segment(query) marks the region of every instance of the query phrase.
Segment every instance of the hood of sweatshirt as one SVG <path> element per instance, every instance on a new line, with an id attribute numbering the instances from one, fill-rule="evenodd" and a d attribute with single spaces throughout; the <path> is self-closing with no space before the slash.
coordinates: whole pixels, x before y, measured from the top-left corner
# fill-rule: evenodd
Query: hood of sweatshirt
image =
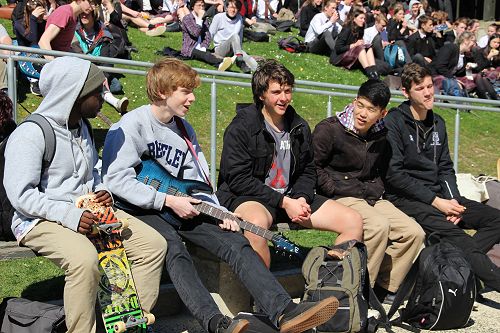
<path id="1" fill-rule="evenodd" d="M 78 196 L 104 189 L 95 165 L 98 161 L 98 155 L 93 144 L 89 129 L 81 119 L 79 128 L 69 130 L 68 121 L 71 111 L 86 80 L 90 67 L 90 62 L 72 57 L 60 57 L 43 66 L 39 86 L 44 98 L 35 113 L 43 115 L 51 124 L 54 130 L 56 139 L 56 148 L 54 157 L 49 167 L 42 169 L 42 161 L 45 144 L 43 133 L 35 123 L 23 123 L 12 133 L 6 146 L 4 184 L 8 197 L 16 211 L 14 216 L 12 228 L 19 241 L 39 220 L 54 221 L 76 231 L 83 210 L 75 207 L 74 202 Z"/>

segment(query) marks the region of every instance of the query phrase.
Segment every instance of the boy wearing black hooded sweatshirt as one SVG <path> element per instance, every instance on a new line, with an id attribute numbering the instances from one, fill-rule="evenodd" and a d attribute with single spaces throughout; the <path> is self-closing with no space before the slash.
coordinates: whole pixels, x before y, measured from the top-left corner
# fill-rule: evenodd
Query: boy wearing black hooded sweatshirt
<path id="1" fill-rule="evenodd" d="M 391 153 L 386 178 L 386 197 L 397 207 L 417 221 L 427 234 L 438 232 L 443 240 L 447 241 L 462 249 L 474 272 L 489 287 L 500 292 L 500 270 L 485 254 L 492 246 L 500 241 L 500 211 L 496 209 L 468 199 L 460 195 L 457 187 L 455 173 L 449 152 L 445 122 L 441 117 L 432 111 L 434 100 L 434 88 L 431 75 L 428 69 L 414 63 L 405 66 L 402 75 L 402 91 L 408 100 L 390 111 L 384 120 L 388 130 L 387 139 L 391 147 Z M 461 229 L 476 229 L 474 236 L 470 236 Z"/>

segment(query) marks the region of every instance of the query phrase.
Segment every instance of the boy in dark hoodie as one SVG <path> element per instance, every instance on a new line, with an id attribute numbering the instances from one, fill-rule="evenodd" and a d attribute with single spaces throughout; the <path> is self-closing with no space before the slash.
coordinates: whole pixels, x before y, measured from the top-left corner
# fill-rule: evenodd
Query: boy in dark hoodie
<path id="1" fill-rule="evenodd" d="M 81 118 L 95 118 L 103 103 L 102 93 L 105 76 L 100 69 L 88 61 L 72 57 L 62 57 L 54 60 L 44 66 L 41 72 L 40 87 L 44 99 L 35 113 L 42 115 L 48 120 L 54 130 L 56 147 L 53 159 L 48 167 L 42 167 L 45 144 L 43 133 L 39 126 L 31 122 L 23 123 L 9 136 L 5 152 L 4 185 L 8 198 L 15 210 L 12 223 L 12 230 L 20 245 L 25 246 L 50 260 L 65 271 L 64 305 L 68 332 L 92 333 L 96 331 L 95 304 L 100 277 L 97 252 L 87 235 L 98 218 L 89 211 L 76 207 L 75 200 L 81 195 L 95 193 L 97 202 L 110 206 L 113 202 L 110 192 L 103 184 L 97 169 L 98 155 L 93 143 L 89 128 Z M 132 266 L 132 271 L 143 310 L 149 313 L 155 304 L 159 293 L 159 286 L 166 250 L 166 241 L 154 229 L 123 211 L 116 211 L 116 218 L 129 220 L 129 228 L 123 231 L 123 243 Z"/>
<path id="2" fill-rule="evenodd" d="M 500 211 L 496 209 L 468 199 L 460 195 L 457 186 L 455 173 L 449 152 L 447 134 L 444 120 L 432 110 L 434 99 L 434 88 L 431 74 L 428 69 L 417 64 L 413 63 L 405 66 L 402 75 L 402 91 L 408 100 L 390 111 L 384 120 L 388 130 L 387 139 L 391 147 L 391 153 L 386 178 L 386 196 L 394 205 L 413 218 L 420 224 L 426 233 L 439 232 L 441 238 L 462 249 L 474 272 L 489 287 L 500 292 L 500 270 L 485 254 L 492 246 L 500 241 Z M 473 229 L 477 230 L 473 237 L 469 235 L 461 229 Z"/>
<path id="3" fill-rule="evenodd" d="M 313 133 L 314 158 L 318 175 L 317 192 L 357 211 L 363 219 L 364 242 L 368 251 L 368 270 L 372 286 L 381 300 L 389 293 L 388 303 L 400 286 L 422 246 L 425 234 L 418 224 L 388 201 L 381 199 L 385 189 L 382 180 L 386 165 L 385 154 L 388 147 L 386 137 L 387 132 L 383 119 L 387 112 L 386 108 L 391 95 L 386 84 L 378 80 L 369 80 L 361 85 L 355 100 L 335 116 L 323 120 L 316 127 Z"/>

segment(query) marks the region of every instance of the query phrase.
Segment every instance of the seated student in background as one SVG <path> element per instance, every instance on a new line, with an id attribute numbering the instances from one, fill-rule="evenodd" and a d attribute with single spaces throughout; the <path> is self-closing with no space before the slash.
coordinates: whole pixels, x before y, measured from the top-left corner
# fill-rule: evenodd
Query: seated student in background
<path id="1" fill-rule="evenodd" d="M 335 41 L 342 27 L 338 22 L 339 17 L 336 8 L 336 0 L 326 0 L 324 3 L 324 7 L 321 13 L 316 14 L 311 21 L 304 40 L 307 45 L 308 52 L 323 55 L 330 55 L 335 47 Z"/>
<path id="2" fill-rule="evenodd" d="M 233 62 L 231 57 L 220 58 L 206 49 L 211 45 L 212 37 L 209 30 L 209 26 L 206 18 L 205 17 L 205 5 L 204 0 L 192 0 L 190 3 L 192 12 L 185 16 L 181 23 L 182 33 L 182 42 L 181 55 L 193 59 L 203 61 L 211 65 L 217 66 L 219 70 L 223 71 L 229 68 Z"/>
<path id="3" fill-rule="evenodd" d="M 75 37 L 72 44 L 72 51 L 79 53 L 96 56 L 110 57 L 113 58 L 117 57 L 116 49 L 112 48 L 113 37 L 105 24 L 97 18 L 97 12 L 94 10 L 87 14 L 84 12 L 79 15 L 75 33 Z M 106 79 L 104 86 L 103 94 L 104 100 L 114 107 L 122 115 L 127 112 L 129 101 L 127 97 L 118 98 L 113 95 L 114 92 L 121 92 L 122 87 L 117 78 L 110 73 L 105 73 Z M 114 91 L 111 91 L 109 82 L 114 79 L 118 82 L 114 86 Z M 99 65 L 113 67 L 109 64 L 97 64 Z"/>
<path id="4" fill-rule="evenodd" d="M 300 11 L 299 18 L 299 30 L 300 28 L 299 36 L 305 37 L 310 25 L 311 21 L 315 15 L 321 13 L 322 9 L 322 0 L 307 0 L 303 5 Z"/>
<path id="5" fill-rule="evenodd" d="M 252 77 L 252 88 L 254 104 L 239 111 L 225 131 L 218 184 L 217 196 L 221 204 L 248 221 L 267 229 L 274 223 L 285 221 L 296 223 L 304 227 L 335 232 L 339 234 L 335 242 L 337 244 L 353 239 L 362 241 L 362 221 L 358 213 L 334 201 L 315 194 L 316 172 L 314 163 L 310 129 L 306 121 L 297 114 L 291 105 L 294 76 L 286 67 L 275 61 L 267 61 L 262 63 Z M 269 268 L 271 260 L 267 240 L 249 233 L 244 233 L 254 249 Z"/>
<path id="6" fill-rule="evenodd" d="M 384 48 L 391 43 L 386 40 L 384 40 L 382 34 L 386 32 L 386 28 L 388 21 L 385 15 L 381 14 L 377 14 L 375 17 L 375 24 L 372 26 L 364 30 L 363 38 L 365 45 L 372 45 L 372 47 L 375 59 L 379 60 L 381 62 L 385 61 L 384 58 Z"/>
<path id="7" fill-rule="evenodd" d="M 103 178 L 105 183 L 119 199 L 140 208 L 136 212 L 144 222 L 156 229 L 168 242 L 166 266 L 172 281 L 184 303 L 208 333 L 242 333 L 248 326 L 248 320 L 236 320 L 223 316 L 210 294 L 199 278 L 190 255 L 183 241 L 189 241 L 201 247 L 229 264 L 253 297 L 256 304 L 282 332 L 298 333 L 319 325 L 333 316 L 338 305 L 337 299 L 333 297 L 317 302 L 296 305 L 288 294 L 261 261 L 239 230 L 238 224 L 229 218 L 216 223 L 209 217 L 200 215 L 195 206 L 204 200 L 218 206 L 216 195 L 209 193 L 197 193 L 193 197 L 171 195 L 157 190 L 137 179 L 136 169 L 144 159 L 153 159 L 168 174 L 180 180 L 196 180 L 208 184 L 208 165 L 198 143 L 195 131 L 184 118 L 188 113 L 195 100 L 194 89 L 201 83 L 197 72 L 178 59 L 164 58 L 156 63 L 147 74 L 147 94 L 152 104 L 142 106 L 130 112 L 110 128 L 105 141 L 103 155 Z M 173 226 L 157 214 L 167 208 L 175 217 L 179 225 Z"/>
<path id="8" fill-rule="evenodd" d="M 0 59 L 0 90 L 7 93 L 8 88 L 7 84 L 7 70 L 6 59 L 2 59 L 1 61 Z M 0 25 L 0 44 L 8 45 L 12 45 L 12 40 L 9 35 L 5 28 L 1 23 Z M 2 50 L 0 53 L 7 54 L 11 52 L 7 50 Z"/>
<path id="9" fill-rule="evenodd" d="M 363 39 L 365 22 L 365 16 L 364 9 L 359 7 L 354 7 L 350 13 L 347 20 L 344 24 L 342 29 L 335 43 L 334 51 L 331 56 L 330 61 L 333 65 L 350 69 L 354 65 L 358 63 L 362 66 L 366 75 L 370 78 L 378 78 L 379 74 L 377 70 L 374 54 L 371 45 L 365 44 Z"/>
<path id="10" fill-rule="evenodd" d="M 500 26 L 499 26 L 495 23 L 491 23 L 493 24 L 488 25 L 487 29 L 487 33 L 478 40 L 477 45 L 480 48 L 484 48 L 487 46 L 491 36 L 500 32 Z"/>
<path id="11" fill-rule="evenodd" d="M 466 31 L 462 33 L 455 43 L 447 43 L 439 49 L 434 59 L 430 64 L 429 68 L 434 78 L 437 90 L 441 90 L 443 81 L 447 79 L 458 80 L 461 86 L 469 92 L 476 91 L 478 98 L 489 99 L 498 99 L 498 96 L 492 85 L 486 77 L 476 73 L 469 77 L 466 74 L 466 69 L 470 68 L 472 64 L 466 63 L 465 54 L 472 51 L 472 49 L 475 45 L 475 36 L 471 33 Z M 444 92 L 451 95 L 452 91 Z"/>
<path id="12" fill-rule="evenodd" d="M 480 73 L 488 78 L 493 81 L 499 79 L 500 73 L 500 34 L 492 34 L 490 38 L 486 47 L 482 48 L 477 48 L 473 49 L 473 57 L 474 61 L 478 66 L 472 70 L 479 73 Z"/>
<path id="13" fill-rule="evenodd" d="M 255 0 L 254 5 L 253 12 L 258 22 L 265 22 L 274 23 L 276 20 L 278 11 L 277 9 L 279 0 Z"/>
<path id="14" fill-rule="evenodd" d="M 71 43 L 74 37 L 78 16 L 82 13 L 89 14 L 95 9 L 95 3 L 88 0 L 74 0 L 68 4 L 59 7 L 48 17 L 45 30 L 39 41 L 39 48 L 47 50 L 53 50 L 71 52 Z M 45 58 L 52 60 L 54 57 L 46 55 Z"/>
<path id="15" fill-rule="evenodd" d="M 422 246 L 425 234 L 417 223 L 392 205 L 389 201 L 383 200 L 384 186 L 382 180 L 385 170 L 386 152 L 389 148 L 386 139 L 387 130 L 384 126 L 383 118 L 387 113 L 386 107 L 390 98 L 390 91 L 386 84 L 377 80 L 368 80 L 359 87 L 356 99 L 341 112 L 320 122 L 313 131 L 314 158 L 318 177 L 317 186 L 317 193 L 332 199 L 359 212 L 363 219 L 363 237 L 368 253 L 368 268 L 371 285 L 381 300 L 389 293 L 394 294 L 400 286 Z"/>
<path id="16" fill-rule="evenodd" d="M 400 41 L 405 42 L 410 34 L 410 30 L 407 25 L 408 23 L 405 17 L 405 11 L 402 3 L 397 2 L 393 7 L 393 12 L 392 16 L 389 20 L 387 28 L 388 40 L 389 42 L 393 42 Z"/>
<path id="17" fill-rule="evenodd" d="M 456 39 L 458 39 L 462 33 L 466 31 L 468 25 L 469 19 L 465 17 L 461 17 L 456 20 L 453 24 L 453 29 L 445 33 L 443 37 L 444 43 L 454 43 Z"/>
<path id="18" fill-rule="evenodd" d="M 227 0 L 226 12 L 217 14 L 214 17 L 210 25 L 209 30 L 214 42 L 214 52 L 218 57 L 234 56 L 237 66 L 245 73 L 249 73 L 256 70 L 258 65 L 255 59 L 250 56 L 244 51 L 242 46 L 243 40 L 243 35 L 244 21 L 239 12 L 242 3 L 238 0 Z"/>
<path id="19" fill-rule="evenodd" d="M 420 1 L 418 0 L 411 0 L 409 3 L 409 13 L 404 16 L 407 23 L 407 26 L 413 34 L 419 27 L 419 23 L 418 19 L 423 15 L 425 15 L 425 12 Z"/>
<path id="20" fill-rule="evenodd" d="M 40 126 L 30 122 L 21 124 L 9 137 L 5 152 L 4 186 L 8 197 L 15 211 L 12 223 L 12 230 L 20 245 L 25 246 L 50 260 L 65 272 L 64 298 L 65 319 L 68 332 L 89 333 L 96 332 L 95 304 L 100 277 L 97 252 L 87 235 L 98 218 L 90 211 L 75 207 L 75 202 L 79 196 L 94 193 L 96 201 L 109 207 L 114 203 L 110 193 L 102 183 L 96 165 L 99 158 L 89 128 L 82 118 L 95 118 L 103 103 L 102 94 L 104 76 L 101 70 L 86 60 L 70 57 L 59 57 L 44 66 L 41 72 L 40 87 L 44 97 L 36 112 L 46 118 L 54 129 L 57 149 L 49 167 L 42 167 L 45 142 Z M 154 308 L 159 292 L 159 286 L 167 244 L 161 235 L 141 221 L 122 211 L 116 211 L 116 218 L 127 219 L 130 226 L 122 232 L 123 240 L 143 309 L 147 314 Z"/>
<path id="21" fill-rule="evenodd" d="M 434 95 L 433 81 L 430 71 L 425 67 L 413 63 L 405 66 L 402 75 L 402 92 L 408 100 L 390 110 L 384 120 L 388 130 L 387 139 L 391 149 L 385 181 L 385 196 L 398 208 L 418 222 L 427 234 L 438 232 L 443 240 L 448 241 L 462 250 L 477 277 L 487 286 L 500 293 L 500 269 L 492 263 L 485 253 L 500 241 L 500 211 L 491 207 L 465 198 L 458 191 L 453 163 L 450 157 L 445 121 L 433 111 Z M 475 229 L 476 233 L 472 237 L 462 229 Z"/>
<path id="22" fill-rule="evenodd" d="M 411 57 L 412 61 L 417 63 L 422 66 L 426 66 L 430 64 L 432 60 L 436 55 L 436 45 L 434 37 L 434 25 L 433 20 L 428 16 L 424 15 L 419 17 L 419 27 L 418 31 L 413 34 L 408 38 L 407 45 L 407 50 Z"/>
<path id="23" fill-rule="evenodd" d="M 25 46 L 29 47 L 37 45 L 45 29 L 45 23 L 46 25 L 45 16 L 47 15 L 46 4 L 44 0 L 28 0 L 24 9 L 23 15 L 13 20 L 13 29 L 16 36 L 16 39 L 19 46 Z"/>

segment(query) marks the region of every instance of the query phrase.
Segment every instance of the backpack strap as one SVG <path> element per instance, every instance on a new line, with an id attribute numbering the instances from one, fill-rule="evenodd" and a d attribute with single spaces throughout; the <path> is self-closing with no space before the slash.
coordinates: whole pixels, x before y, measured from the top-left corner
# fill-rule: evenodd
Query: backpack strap
<path id="1" fill-rule="evenodd" d="M 45 143 L 45 147 L 42 166 L 43 168 L 47 168 L 51 163 L 54 157 L 56 148 L 56 139 L 54 130 L 52 126 L 48 120 L 43 116 L 39 114 L 35 113 L 28 116 L 23 122 L 33 122 L 39 126 L 43 133 Z"/>

